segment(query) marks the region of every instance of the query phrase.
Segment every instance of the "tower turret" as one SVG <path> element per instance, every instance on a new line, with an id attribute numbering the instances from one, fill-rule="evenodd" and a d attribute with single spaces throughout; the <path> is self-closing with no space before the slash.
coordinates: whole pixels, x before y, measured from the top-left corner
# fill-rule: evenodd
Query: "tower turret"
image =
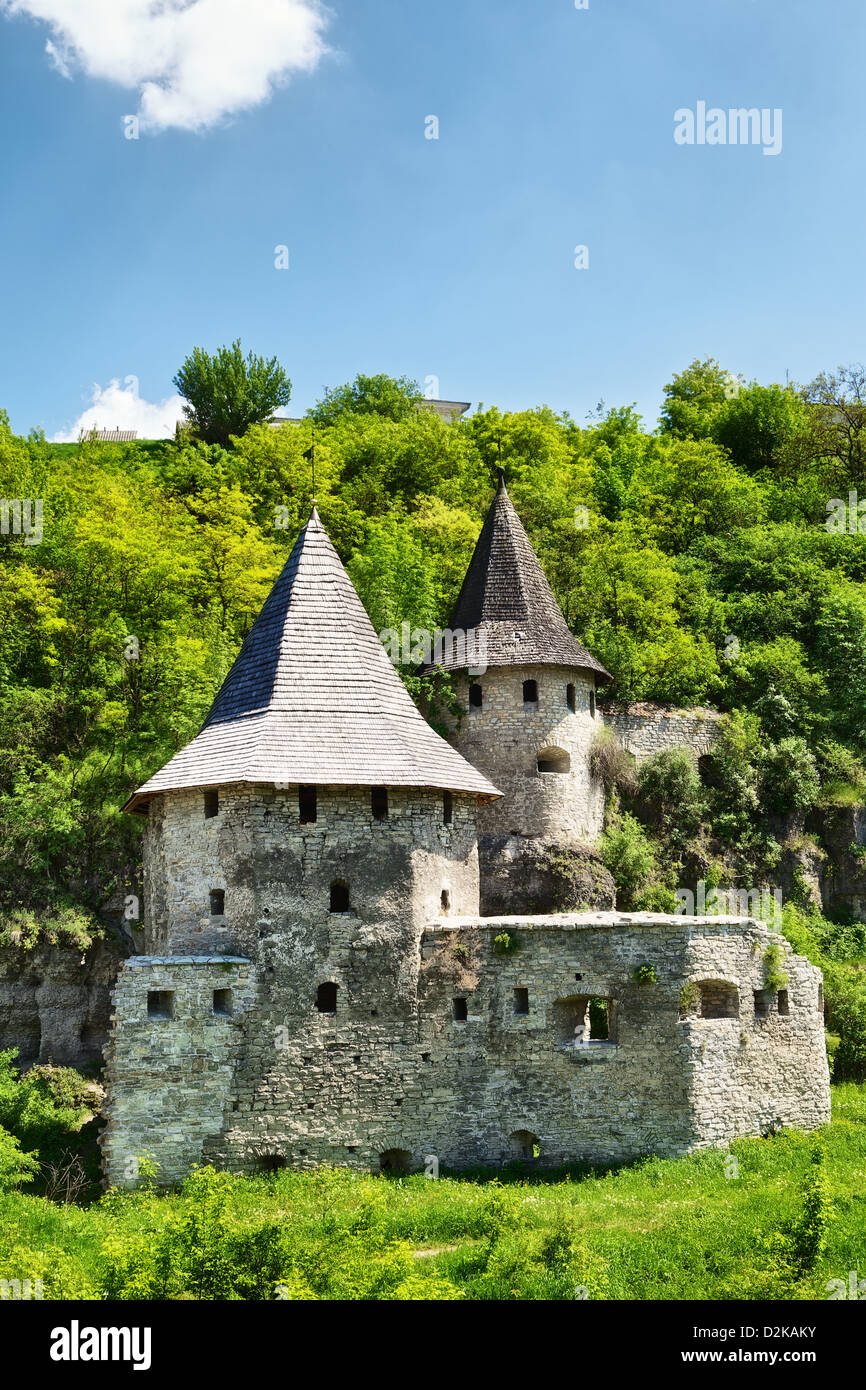
<path id="1" fill-rule="evenodd" d="M 442 657 L 441 668 L 454 670 L 465 715 L 452 740 L 454 747 L 503 791 L 502 799 L 478 809 L 482 874 L 482 911 L 506 910 L 499 894 L 485 893 L 485 877 L 494 877 L 521 855 L 526 841 L 564 845 L 594 841 L 603 829 L 604 789 L 591 772 L 590 751 L 600 717 L 596 707 L 596 690 L 612 677 L 572 635 L 508 494 L 501 469 L 499 487 L 483 526 L 451 619 L 451 630 L 466 637 Z M 533 891 L 522 892 L 519 874 L 509 876 L 508 911 L 533 910 Z M 477 663 L 476 674 L 459 666 L 467 651 Z"/>

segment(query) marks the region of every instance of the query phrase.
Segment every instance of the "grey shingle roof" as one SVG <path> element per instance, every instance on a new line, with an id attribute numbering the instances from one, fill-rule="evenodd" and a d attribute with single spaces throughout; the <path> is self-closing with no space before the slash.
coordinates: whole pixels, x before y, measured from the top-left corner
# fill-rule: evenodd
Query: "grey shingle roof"
<path id="1" fill-rule="evenodd" d="M 153 792 L 241 783 L 422 787 L 476 793 L 485 798 L 501 795 L 493 785 L 431 729 L 417 709 L 391 663 L 314 507 L 311 515 L 224 682 L 198 736 L 134 794 L 124 809 L 137 810 Z"/>
<path id="2" fill-rule="evenodd" d="M 593 671 L 599 685 L 612 679 L 608 671 L 573 637 L 506 489 L 501 469 L 498 492 L 488 513 L 466 575 L 451 620 L 451 631 L 475 632 L 486 640 L 486 659 L 478 665 L 497 666 L 535 664 L 558 665 Z M 459 661 L 445 654 L 441 666 L 455 668 Z"/>

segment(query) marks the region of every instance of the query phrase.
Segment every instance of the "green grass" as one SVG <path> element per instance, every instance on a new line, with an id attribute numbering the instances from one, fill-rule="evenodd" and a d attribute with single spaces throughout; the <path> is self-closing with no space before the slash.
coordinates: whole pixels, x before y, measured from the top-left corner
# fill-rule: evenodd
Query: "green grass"
<path id="1" fill-rule="evenodd" d="M 783 1232 L 802 1218 L 804 1184 L 813 1168 L 814 1139 L 795 1132 L 733 1143 L 729 1153 L 711 1149 L 680 1160 L 647 1159 L 611 1172 L 445 1176 L 434 1182 L 418 1174 L 394 1180 L 332 1169 L 310 1174 L 285 1171 L 271 1177 L 239 1178 L 209 1173 L 174 1193 L 111 1194 L 87 1207 L 61 1206 L 20 1191 L 0 1196 L 0 1278 L 44 1278 L 46 1297 L 272 1298 L 279 1282 L 284 1296 L 306 1298 L 573 1298 L 583 1286 L 591 1298 L 689 1300 L 827 1298 L 826 1282 L 857 1270 L 866 1277 L 866 1085 L 835 1086 L 833 1122 L 821 1133 L 832 1210 L 811 1268 L 792 1268 Z"/>

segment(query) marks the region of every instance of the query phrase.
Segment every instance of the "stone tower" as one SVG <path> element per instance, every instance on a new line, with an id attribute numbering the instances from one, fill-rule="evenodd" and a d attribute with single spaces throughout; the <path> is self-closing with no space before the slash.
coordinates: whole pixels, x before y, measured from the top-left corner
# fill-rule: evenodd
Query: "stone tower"
<path id="1" fill-rule="evenodd" d="M 595 842 L 603 827 L 604 789 L 591 772 L 590 750 L 602 717 L 596 708 L 596 690 L 612 677 L 572 635 L 507 492 L 501 469 L 498 491 L 483 526 L 451 620 L 451 633 L 465 635 L 465 648 L 458 639 L 437 664 L 455 672 L 464 718 L 451 739 L 456 748 L 503 791 L 503 797 L 479 808 L 482 911 L 532 911 L 567 905 L 548 900 L 550 885 L 544 868 L 545 846 L 561 848 Z M 475 674 L 460 665 L 468 651 L 477 662 Z"/>
<path id="2" fill-rule="evenodd" d="M 431 919 L 479 912 L 476 803 L 499 792 L 424 722 L 389 660 L 314 509 L 196 738 L 133 795 L 125 810 L 147 817 L 144 840 L 146 956 L 128 962 L 117 988 L 118 1025 L 109 1052 L 113 1115 L 104 1142 L 107 1172 L 116 1177 L 140 1098 L 142 1146 L 160 1127 L 165 1171 L 182 1171 L 201 1157 L 203 1136 L 220 1132 L 226 1161 L 232 1155 L 232 1127 L 223 1113 L 229 1082 L 244 1095 L 269 1098 L 282 1146 L 290 1142 L 297 1115 L 283 1113 L 278 1098 L 288 1096 L 306 1058 L 327 1042 L 332 1069 L 344 1068 L 347 1093 L 353 1088 L 355 1045 L 392 1047 L 415 1034 L 421 928 Z M 190 1077 L 196 1112 L 210 1095 L 211 1110 L 195 1129 L 175 1128 L 177 1095 L 163 1095 L 167 1111 L 155 1113 L 150 1071 L 192 1057 L 199 1074 Z M 255 1008 L 257 1034 L 240 1047 L 231 1016 Z M 183 1020 L 190 1026 L 154 1030 L 154 1023 Z M 317 1152 L 305 1114 L 303 1130 L 311 1152 Z M 248 1125 L 238 1142 L 249 1157 Z M 355 1040 L 351 1052 L 338 1041 L 345 1034 Z M 330 1148 L 319 1161 L 346 1157 Z M 219 1049 L 232 1038 L 231 1059 Z"/>

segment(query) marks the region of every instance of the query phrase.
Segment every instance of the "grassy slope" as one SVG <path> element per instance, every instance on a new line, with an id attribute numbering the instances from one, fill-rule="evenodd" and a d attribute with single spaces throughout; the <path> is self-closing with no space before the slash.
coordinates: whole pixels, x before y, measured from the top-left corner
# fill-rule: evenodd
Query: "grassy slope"
<path id="1" fill-rule="evenodd" d="M 297 1236 L 339 1245 L 340 1235 L 361 1225 L 378 1239 L 407 1241 L 414 1251 L 438 1252 L 415 1260 L 419 1279 L 445 1277 L 467 1297 L 543 1297 L 538 1284 L 517 1268 L 525 1249 L 539 1249 L 565 1211 L 577 1233 L 576 1272 L 584 1272 L 591 1298 L 671 1299 L 827 1298 L 826 1280 L 866 1269 L 866 1087 L 851 1084 L 834 1087 L 834 1120 L 825 1132 L 826 1164 L 834 1207 L 825 1250 L 813 1272 L 783 1289 L 771 1275 L 767 1239 L 802 1211 L 801 1183 L 810 1169 L 810 1137 L 787 1132 L 766 1140 L 743 1140 L 730 1147 L 740 1166 L 736 1179 L 725 1176 L 726 1154 L 710 1150 L 681 1160 L 650 1159 L 619 1171 L 575 1177 L 512 1176 L 500 1189 L 483 1176 L 430 1181 L 419 1175 L 395 1182 L 337 1171 L 318 1174 L 281 1173 L 270 1179 L 233 1180 L 227 1218 L 238 1232 L 274 1220 Z M 40 1273 L 26 1252 L 43 1251 L 47 1297 L 82 1297 L 97 1288 L 104 1237 L 151 1228 L 184 1213 L 184 1196 L 110 1199 L 87 1208 L 58 1206 L 30 1195 L 12 1194 L 0 1199 L 0 1277 Z M 484 1279 L 486 1241 L 490 1234 L 490 1196 L 503 1191 L 508 1209 L 500 1281 Z M 17 1247 L 14 1270 L 9 1263 L 9 1246 Z"/>

